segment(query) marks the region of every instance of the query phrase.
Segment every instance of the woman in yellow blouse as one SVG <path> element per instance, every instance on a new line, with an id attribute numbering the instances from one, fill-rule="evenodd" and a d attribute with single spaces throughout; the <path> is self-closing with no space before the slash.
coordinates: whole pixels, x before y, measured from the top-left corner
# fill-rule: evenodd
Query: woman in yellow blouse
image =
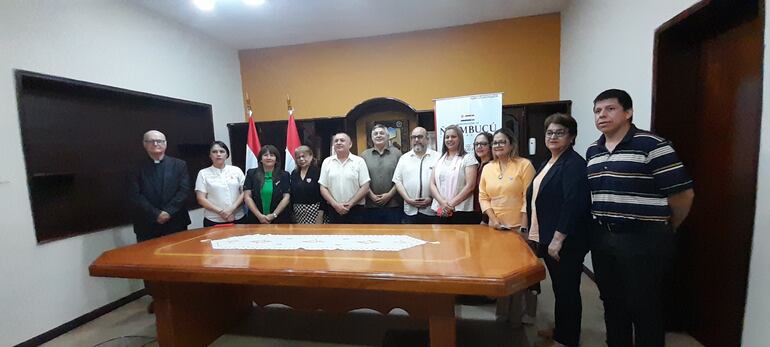
<path id="1" fill-rule="evenodd" d="M 518 156 L 518 147 L 513 132 L 505 127 L 494 132 L 492 144 L 493 160 L 483 168 L 479 184 L 479 200 L 482 212 L 489 217 L 488 226 L 500 230 L 517 230 L 526 231 L 527 220 L 526 213 L 526 192 L 535 174 L 535 169 L 528 159 Z M 497 312 L 498 319 L 509 320 L 518 324 L 517 319 L 526 324 L 533 324 L 535 315 L 537 311 L 537 295 L 540 291 L 539 284 L 527 289 L 522 293 L 503 298 L 499 298 L 497 302 Z M 521 317 L 512 317 L 514 313 L 523 313 Z"/>
<path id="2" fill-rule="evenodd" d="M 489 226 L 498 229 L 519 229 L 522 225 L 526 226 L 526 191 L 534 176 L 535 172 L 533 165 L 526 159 L 518 156 L 517 143 L 511 130 L 503 128 L 496 131 L 493 136 L 492 149 L 494 159 L 487 165 L 483 169 L 479 183 L 479 201 L 482 212 L 489 217 Z"/>

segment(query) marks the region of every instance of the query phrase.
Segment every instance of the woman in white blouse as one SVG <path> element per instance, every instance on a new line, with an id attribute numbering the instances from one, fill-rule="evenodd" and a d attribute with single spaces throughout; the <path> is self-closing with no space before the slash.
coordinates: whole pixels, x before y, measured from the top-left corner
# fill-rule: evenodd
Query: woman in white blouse
<path id="1" fill-rule="evenodd" d="M 441 219 L 441 223 L 454 224 L 478 224 L 479 222 L 473 212 L 473 195 L 476 179 L 478 162 L 472 153 L 466 153 L 464 146 L 463 133 L 462 129 L 455 125 L 451 125 L 445 128 L 442 154 L 435 166 L 430 179 L 431 184 L 430 188 L 433 199 L 432 208 Z"/>
<path id="2" fill-rule="evenodd" d="M 195 187 L 197 201 L 204 209 L 203 227 L 219 224 L 236 222 L 244 217 L 244 211 L 241 207 L 244 197 L 242 189 L 245 177 L 241 169 L 235 166 L 227 165 L 225 161 L 230 155 L 229 148 L 222 141 L 214 141 L 210 147 L 209 156 L 212 162 L 212 166 L 200 170 L 197 176 Z"/>

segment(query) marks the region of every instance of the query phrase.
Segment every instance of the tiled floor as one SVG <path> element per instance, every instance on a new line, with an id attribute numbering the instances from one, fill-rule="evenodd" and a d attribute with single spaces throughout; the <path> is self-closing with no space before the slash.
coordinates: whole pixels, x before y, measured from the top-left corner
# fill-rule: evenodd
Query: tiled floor
<path id="1" fill-rule="evenodd" d="M 392 346 L 407 346 L 427 338 L 424 323 L 413 321 L 404 315 L 395 313 L 385 316 L 368 312 L 355 312 L 340 317 L 321 313 L 301 313 L 281 307 L 270 307 L 266 309 L 256 309 L 248 319 L 228 334 L 219 338 L 210 346 L 217 347 L 262 346 L 281 347 L 379 346 L 387 339 Z M 43 345 L 49 347 L 122 347 L 159 346 L 155 340 L 155 317 L 145 312 L 150 297 L 143 297 Z M 543 291 L 539 298 L 537 319 L 535 325 L 517 329 L 513 329 L 495 321 L 495 305 L 469 306 L 461 305 L 455 306 L 458 318 L 458 346 L 532 346 L 541 339 L 537 335 L 537 330 L 548 329 L 553 320 L 553 298 L 550 282 L 547 278 L 542 284 Z M 582 283 L 583 309 L 582 346 L 604 346 L 603 312 L 596 285 L 584 275 Z M 702 346 L 688 335 L 669 333 L 666 346 L 685 347 Z"/>

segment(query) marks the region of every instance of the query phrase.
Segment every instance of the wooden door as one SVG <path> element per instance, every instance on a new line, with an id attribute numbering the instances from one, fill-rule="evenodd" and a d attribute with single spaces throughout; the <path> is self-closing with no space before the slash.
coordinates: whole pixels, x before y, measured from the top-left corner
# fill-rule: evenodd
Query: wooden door
<path id="1" fill-rule="evenodd" d="M 555 113 L 571 114 L 571 101 L 558 101 L 543 103 L 531 104 L 526 107 L 525 117 L 526 119 L 526 135 L 523 139 L 523 147 L 520 148 L 521 155 L 529 159 L 537 170 L 543 162 L 551 158 L 551 154 L 545 144 L 545 130 L 544 122 L 547 117 Z M 535 147 L 535 154 L 529 154 L 528 148 L 529 148 L 531 139 L 534 139 Z"/>
<path id="2" fill-rule="evenodd" d="M 671 140 L 695 182 L 695 201 L 690 215 L 678 232 L 678 255 L 667 300 L 671 326 L 685 330 L 706 346 L 739 346 L 741 338 L 755 210 L 755 202 L 760 131 L 764 13 L 758 1 L 704 1 L 663 26 L 656 34 L 653 113 L 653 127 L 655 132 Z"/>

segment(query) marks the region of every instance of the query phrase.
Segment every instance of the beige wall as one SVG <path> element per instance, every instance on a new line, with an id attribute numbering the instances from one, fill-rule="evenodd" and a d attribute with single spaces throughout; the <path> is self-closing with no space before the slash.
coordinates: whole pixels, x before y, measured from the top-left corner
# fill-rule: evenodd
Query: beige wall
<path id="1" fill-rule="evenodd" d="M 90 263 L 104 251 L 135 243 L 136 239 L 130 224 L 42 244 L 36 242 L 20 129 L 13 69 L 20 69 L 186 100 L 212 104 L 215 138 L 228 142 L 227 123 L 242 121 L 241 85 L 238 56 L 235 50 L 165 19 L 130 1 L 74 0 L 70 1 L 0 1 L 0 148 L 5 149 L 0 177 L 0 211 L 3 215 L 0 248 L 0 276 L 3 280 L 0 297 L 0 346 L 13 346 L 46 332 L 142 288 L 142 281 L 122 279 L 90 277 L 88 270 Z M 202 209 L 191 211 L 192 228 L 201 227 Z M 125 194 L 125 188 L 118 184 L 113 190 L 118 194 Z M 137 150 L 141 151 L 141 132 L 136 137 Z"/>
<path id="2" fill-rule="evenodd" d="M 434 98 L 493 92 L 504 92 L 504 104 L 558 100 L 559 96 L 560 14 L 545 15 L 510 19 L 456 27 L 358 39 L 352 39 L 243 51 L 239 51 L 243 88 L 250 97 L 256 120 L 286 120 L 286 95 L 290 94 L 297 119 L 330 116 L 343 116 L 359 103 L 374 97 L 395 97 L 408 103 L 417 110 L 432 109 Z"/>

